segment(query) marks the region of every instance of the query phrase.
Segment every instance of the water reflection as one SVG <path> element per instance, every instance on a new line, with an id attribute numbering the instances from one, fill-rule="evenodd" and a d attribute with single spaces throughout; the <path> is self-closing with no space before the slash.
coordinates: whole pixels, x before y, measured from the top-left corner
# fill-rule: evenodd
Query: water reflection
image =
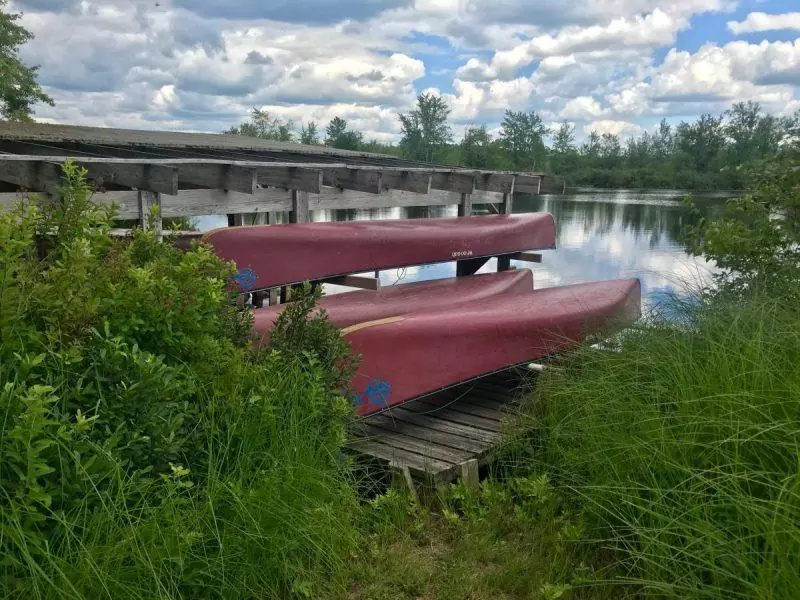
<path id="1" fill-rule="evenodd" d="M 555 196 L 527 196 L 515 198 L 514 212 L 550 212 L 555 216 L 558 249 L 545 251 L 543 263 L 538 265 L 515 263 L 519 267 L 533 267 L 536 288 L 624 277 L 639 277 L 642 281 L 645 304 L 651 305 L 672 294 L 707 282 L 714 266 L 701 257 L 692 257 L 684 251 L 681 238 L 692 216 L 683 205 L 680 192 L 589 191 L 571 195 Z M 456 206 L 421 207 L 314 211 L 313 221 L 338 221 L 456 216 Z M 381 285 L 455 276 L 455 263 L 446 263 L 381 272 Z M 725 198 L 719 194 L 697 197 L 697 203 L 703 217 L 712 218 L 720 212 Z M 202 218 L 200 225 L 203 230 L 219 224 L 211 218 Z M 481 271 L 496 270 L 495 261 L 490 261 Z M 341 291 L 331 286 L 330 292 Z"/>

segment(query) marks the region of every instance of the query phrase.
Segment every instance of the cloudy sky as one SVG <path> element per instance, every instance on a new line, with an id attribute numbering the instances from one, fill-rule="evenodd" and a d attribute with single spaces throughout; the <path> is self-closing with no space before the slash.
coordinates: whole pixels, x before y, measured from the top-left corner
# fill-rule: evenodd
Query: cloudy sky
<path id="1" fill-rule="evenodd" d="M 773 113 L 792 113 L 800 106 L 800 0 L 147 0 L 12 0 L 9 9 L 24 12 L 23 24 L 37 36 L 22 52 L 27 63 L 41 65 L 40 80 L 57 105 L 37 108 L 39 119 L 67 123 L 135 128 L 219 131 L 239 122 L 253 105 L 297 122 L 312 119 L 325 125 L 332 116 L 341 115 L 371 138 L 396 141 L 399 128 L 396 113 L 410 109 L 418 92 L 435 89 L 449 100 L 457 138 L 470 123 L 496 127 L 506 109 L 539 111 L 548 123 L 566 119 L 576 124 L 579 136 L 592 129 L 628 135 L 652 128 L 662 118 L 677 122 L 705 112 L 719 113 L 736 100 L 756 100 Z"/>

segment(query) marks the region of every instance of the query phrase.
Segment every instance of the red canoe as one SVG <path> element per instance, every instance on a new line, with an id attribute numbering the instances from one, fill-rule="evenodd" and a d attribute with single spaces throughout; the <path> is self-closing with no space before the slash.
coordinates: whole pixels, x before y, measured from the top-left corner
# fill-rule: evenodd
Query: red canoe
<path id="1" fill-rule="evenodd" d="M 226 260 L 235 261 L 239 270 L 236 280 L 243 291 L 254 290 L 347 274 L 399 267 L 508 254 L 529 250 L 555 248 L 555 229 L 552 215 L 545 213 L 530 214 L 403 220 L 334 222 L 224 228 L 208 232 L 202 240 L 213 246 L 217 255 Z"/>
<path id="2" fill-rule="evenodd" d="M 461 306 L 506 294 L 531 292 L 533 288 L 533 274 L 528 268 L 495 273 L 481 274 L 473 276 L 426 281 L 384 287 L 376 291 L 360 291 L 343 293 L 324 297 L 318 302 L 318 307 L 326 310 L 330 322 L 338 328 L 344 328 L 359 323 L 376 320 L 422 310 L 456 309 Z M 268 342 L 269 331 L 286 305 L 277 305 L 254 310 L 254 330 L 257 335 L 257 344 L 264 344 Z"/>
<path id="3" fill-rule="evenodd" d="M 503 294 L 497 297 L 458 306 L 458 310 L 419 310 L 351 326 L 342 331 L 355 351 L 362 356 L 362 361 L 353 383 L 359 415 L 371 414 L 438 390 L 515 365 L 535 360 L 576 346 L 591 333 L 610 330 L 624 321 L 637 318 L 640 310 L 640 285 L 637 279 L 608 281 L 543 289 L 527 293 Z"/>

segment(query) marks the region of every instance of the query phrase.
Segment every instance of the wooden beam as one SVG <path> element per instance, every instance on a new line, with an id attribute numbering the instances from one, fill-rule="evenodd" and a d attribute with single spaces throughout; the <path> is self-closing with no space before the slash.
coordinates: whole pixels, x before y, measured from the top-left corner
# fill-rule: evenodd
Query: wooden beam
<path id="1" fill-rule="evenodd" d="M 93 161 L 86 161 L 81 158 L 71 159 L 87 171 L 87 178 L 94 181 L 101 187 L 109 184 L 173 195 L 177 194 L 178 186 L 178 174 L 176 168 L 160 165 L 153 165 L 140 163 L 118 164 Z M 61 166 L 67 158 L 50 157 L 45 161 L 33 158 L 26 158 L 21 160 L 17 157 L 4 157 L 0 158 L 0 180 L 5 176 L 19 179 L 20 173 L 28 173 L 27 178 L 35 177 L 27 183 L 36 184 L 36 189 L 17 183 L 21 187 L 46 191 L 57 188 L 61 177 Z"/>
<path id="2" fill-rule="evenodd" d="M 477 172 L 475 176 L 475 189 L 485 191 L 496 192 L 506 194 L 513 193 L 515 176 L 513 174 L 499 173 Z"/>
<path id="3" fill-rule="evenodd" d="M 122 165 L 88 162 L 77 160 L 75 162 L 87 171 L 87 177 L 95 182 L 101 187 L 110 184 L 141 190 L 145 190 L 170 195 L 178 195 L 178 172 L 176 168 L 159 165 L 138 164 Z"/>
<path id="4" fill-rule="evenodd" d="M 431 188 L 437 190 L 445 190 L 460 193 L 472 193 L 475 181 L 475 173 L 471 172 L 460 172 L 451 171 L 447 172 L 434 172 L 432 176 Z"/>
<path id="5" fill-rule="evenodd" d="M 350 275 L 324 279 L 323 282 L 343 286 L 375 291 L 379 289 L 379 279 L 352 275 Z"/>
<path id="6" fill-rule="evenodd" d="M 537 263 L 542 263 L 542 254 L 538 253 L 524 252 L 520 252 L 511 256 L 512 259 L 521 261 Z"/>
<path id="7" fill-rule="evenodd" d="M 4 155 L 0 160 L 0 180 L 14 185 L 25 190 L 52 194 L 57 192 L 62 180 L 62 172 L 59 165 L 50 161 L 32 160 L 20 161 L 6 158 Z"/>
<path id="8" fill-rule="evenodd" d="M 258 169 L 258 181 L 260 185 L 301 191 L 315 193 L 320 193 L 322 188 L 323 176 L 321 169 L 310 169 L 302 167 L 284 166 L 260 166 Z"/>
<path id="9" fill-rule="evenodd" d="M 372 169 L 357 169 L 345 167 L 338 167 L 336 168 L 325 168 L 323 172 L 323 181 L 324 185 L 344 189 L 360 191 L 375 194 L 380 194 L 383 188 L 382 175 L 380 170 Z"/>
<path id="10" fill-rule="evenodd" d="M 457 277 L 473 275 L 489 261 L 489 257 L 478 257 L 480 258 L 465 259 L 457 261 L 456 266 L 457 271 L 456 273 Z"/>
<path id="11" fill-rule="evenodd" d="M 428 194 L 431 188 L 432 172 L 382 170 L 381 172 L 383 189 L 398 189 L 420 194 Z"/>
<path id="12" fill-rule="evenodd" d="M 233 164 L 198 162 L 181 162 L 176 165 L 178 169 L 179 185 L 188 184 L 201 188 L 217 189 L 238 192 L 248 194 L 254 194 L 257 188 L 258 176 L 258 170 L 253 167 L 245 167 Z"/>
<path id="13" fill-rule="evenodd" d="M 517 174 L 514 184 L 514 193 L 521 193 L 534 195 L 538 195 L 540 191 L 542 179 L 540 176 L 533 176 L 531 175 Z"/>

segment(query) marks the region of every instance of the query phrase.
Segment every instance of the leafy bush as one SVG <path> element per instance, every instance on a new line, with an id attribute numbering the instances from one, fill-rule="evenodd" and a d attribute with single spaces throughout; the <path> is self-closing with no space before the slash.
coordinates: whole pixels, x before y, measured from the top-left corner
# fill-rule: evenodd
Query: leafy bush
<path id="1" fill-rule="evenodd" d="M 353 542 L 354 495 L 338 458 L 344 427 L 353 409 L 337 388 L 352 363 L 348 348 L 322 315 L 311 315 L 313 297 L 292 310 L 282 323 L 283 330 L 299 331 L 292 343 L 254 351 L 249 344 L 251 317 L 230 295 L 227 283 L 235 270 L 202 245 L 184 253 L 140 230 L 124 241 L 108 236 L 114 212 L 93 205 L 82 171 L 67 163 L 60 202 L 29 202 L 0 215 L 0 484 L 0 587 L 3 597 L 37 598 L 216 597 L 279 597 L 308 594 L 335 583 Z"/>
<path id="2" fill-rule="evenodd" d="M 715 260 L 721 271 L 717 277 L 717 287 L 721 294 L 741 298 L 751 293 L 781 295 L 791 302 L 800 300 L 800 196 L 800 160 L 792 153 L 788 152 L 776 159 L 760 163 L 749 174 L 753 186 L 752 191 L 742 197 L 728 200 L 723 217 L 709 221 L 698 215 L 697 225 L 690 230 L 690 248 L 696 254 L 703 254 Z"/>

